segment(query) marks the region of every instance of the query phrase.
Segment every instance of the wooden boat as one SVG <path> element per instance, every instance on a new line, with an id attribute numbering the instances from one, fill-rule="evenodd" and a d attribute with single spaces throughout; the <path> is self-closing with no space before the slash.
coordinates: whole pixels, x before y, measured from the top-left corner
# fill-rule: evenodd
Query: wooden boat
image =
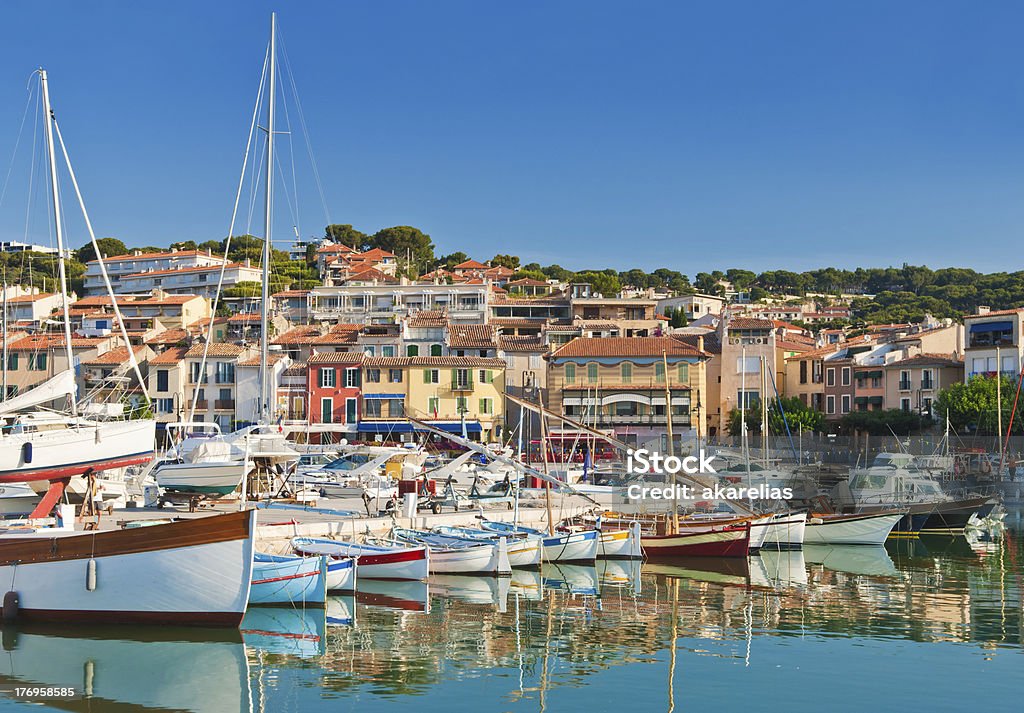
<path id="1" fill-rule="evenodd" d="M 267 605 L 282 604 L 287 605 L 321 607 L 325 606 L 327 587 L 327 557 L 317 557 L 279 556 L 257 552 L 254 557 L 249 603 Z"/>
<path id="2" fill-rule="evenodd" d="M 596 529 L 549 533 L 534 529 L 503 522 L 484 520 L 481 524 L 482 528 L 491 532 L 506 535 L 521 533 L 542 537 L 542 557 L 545 562 L 591 561 L 597 558 L 600 532 Z"/>
<path id="3" fill-rule="evenodd" d="M 608 559 L 642 559 L 642 553 L 640 523 L 633 523 L 629 529 L 620 529 L 610 530 L 602 528 L 600 532 L 597 558 Z"/>
<path id="4" fill-rule="evenodd" d="M 425 579 L 429 573 L 429 549 L 425 546 L 388 546 L 315 538 L 298 537 L 292 539 L 291 544 L 296 553 L 307 555 L 324 555 L 334 560 L 355 558 L 359 579 L 420 580 Z"/>
<path id="5" fill-rule="evenodd" d="M 511 574 L 511 567 L 507 554 L 507 540 L 503 537 L 496 542 L 484 542 L 476 543 L 449 537 L 426 531 L 411 530 L 402 528 L 394 528 L 393 532 L 396 539 L 407 544 L 428 546 L 430 553 L 430 573 L 483 574 L 494 576 L 507 576 Z"/>
<path id="6" fill-rule="evenodd" d="M 901 511 L 887 513 L 837 514 L 815 514 L 807 521 L 804 532 L 804 544 L 879 545 L 883 545 L 889 534 L 906 513 Z"/>
<path id="7" fill-rule="evenodd" d="M 238 627 L 247 607 L 252 571 L 256 510 L 189 519 L 164 524 L 120 530 L 89 532 L 46 530 L 0 534 L 0 578 L 12 584 L 18 599 L 18 617 L 28 620 L 125 624 L 149 623 Z"/>
<path id="8" fill-rule="evenodd" d="M 688 532 L 708 532 L 726 527 L 741 527 L 748 522 L 751 527 L 750 541 L 748 548 L 749 553 L 756 553 L 762 546 L 768 534 L 768 526 L 775 520 L 775 515 L 747 516 L 740 516 L 733 513 L 714 512 L 712 513 L 696 513 L 680 517 L 677 522 L 678 530 Z M 620 526 L 632 521 L 640 522 L 643 529 L 660 533 L 659 526 L 664 528 L 666 520 L 664 516 L 650 517 L 652 516 L 634 515 L 631 519 L 619 513 L 609 512 L 602 516 L 602 527 L 613 524 Z"/>
<path id="9" fill-rule="evenodd" d="M 776 513 L 767 528 L 767 532 L 764 539 L 763 548 L 783 550 L 790 549 L 799 549 L 802 545 L 804 540 L 807 517 L 807 512 L 793 513 Z"/>
<path id="10" fill-rule="evenodd" d="M 751 526 L 746 522 L 743 526 L 730 526 L 698 532 L 683 531 L 676 534 L 656 535 L 643 533 L 641 543 L 645 556 L 650 559 L 680 557 L 745 557 L 748 551 Z"/>
<path id="11" fill-rule="evenodd" d="M 539 567 L 541 563 L 542 547 L 542 537 L 523 533 L 520 537 L 510 536 L 507 543 L 509 563 L 513 567 Z M 433 531 L 443 535 L 464 539 L 474 542 L 494 542 L 503 535 L 490 531 L 472 528 L 447 526 L 433 527 Z"/>

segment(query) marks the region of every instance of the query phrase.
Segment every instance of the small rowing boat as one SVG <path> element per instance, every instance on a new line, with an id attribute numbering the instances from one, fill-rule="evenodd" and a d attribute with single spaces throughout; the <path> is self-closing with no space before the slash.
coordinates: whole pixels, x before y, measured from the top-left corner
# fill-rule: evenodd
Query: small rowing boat
<path id="1" fill-rule="evenodd" d="M 387 546 L 317 538 L 297 537 L 292 539 L 291 544 L 296 553 L 304 555 L 326 555 L 333 561 L 355 558 L 359 579 L 418 580 L 425 579 L 429 573 L 429 552 L 427 547 L 422 545 L 407 546 L 399 545 Z"/>
<path id="2" fill-rule="evenodd" d="M 324 607 L 326 602 L 327 582 L 327 557 L 319 557 L 279 556 L 257 552 L 254 556 L 251 587 L 249 594 L 249 603 L 259 605 L 295 605 L 317 607 Z"/>
<path id="3" fill-rule="evenodd" d="M 542 537 L 542 557 L 545 562 L 591 561 L 597 559 L 600 531 L 595 529 L 564 532 L 546 533 L 539 530 L 497 521 L 483 520 L 480 526 L 488 531 L 508 536 L 521 533 Z"/>
<path id="4" fill-rule="evenodd" d="M 542 537 L 520 532 L 521 536 L 510 535 L 507 542 L 509 563 L 513 567 L 539 567 L 541 563 L 542 543 Z M 496 542 L 502 535 L 491 531 L 472 528 L 449 526 L 440 526 L 432 529 L 436 533 L 475 542 Z"/>
<path id="5" fill-rule="evenodd" d="M 429 532 L 395 527 L 392 532 L 396 540 L 405 544 L 425 546 L 429 548 L 430 573 L 474 574 L 497 576 L 507 576 L 511 574 L 511 566 L 508 558 L 506 537 L 501 537 L 495 542 L 473 542 Z"/>
<path id="6" fill-rule="evenodd" d="M 641 543 L 645 556 L 650 559 L 680 557 L 745 557 L 748 551 L 750 535 L 750 524 L 745 524 L 739 527 L 731 526 L 697 532 L 682 531 L 675 534 L 657 535 L 642 535 Z"/>

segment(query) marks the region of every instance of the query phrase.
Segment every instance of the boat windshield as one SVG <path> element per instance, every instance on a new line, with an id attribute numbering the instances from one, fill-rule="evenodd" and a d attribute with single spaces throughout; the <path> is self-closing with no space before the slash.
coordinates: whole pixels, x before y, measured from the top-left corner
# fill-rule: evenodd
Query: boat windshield
<path id="1" fill-rule="evenodd" d="M 348 454 L 330 462 L 325 468 L 329 470 L 353 470 L 367 463 L 371 460 L 371 456 L 367 454 Z"/>
<path id="2" fill-rule="evenodd" d="M 879 474 L 861 473 L 854 476 L 849 483 L 852 490 L 882 490 L 886 489 L 887 483 L 887 476 Z"/>

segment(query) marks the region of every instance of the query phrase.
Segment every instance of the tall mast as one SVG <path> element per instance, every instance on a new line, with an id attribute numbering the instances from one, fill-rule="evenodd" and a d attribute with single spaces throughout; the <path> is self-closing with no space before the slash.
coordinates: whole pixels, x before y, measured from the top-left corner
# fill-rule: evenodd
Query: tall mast
<path id="1" fill-rule="evenodd" d="M 261 387 L 259 419 L 266 421 L 270 411 L 274 388 L 273 380 L 269 371 L 269 342 L 268 319 L 269 283 L 272 235 L 272 215 L 274 156 L 273 146 L 274 138 L 276 87 L 276 13 L 272 13 L 268 73 L 268 107 L 266 167 L 265 204 L 264 219 L 265 231 L 262 272 L 262 296 L 260 308 L 261 326 L 261 344 L 260 361 Z"/>
<path id="2" fill-rule="evenodd" d="M 51 187 L 51 195 L 58 255 L 60 289 L 64 322 L 64 331 L 65 351 L 69 369 L 74 370 L 74 361 L 72 345 L 65 260 L 65 249 L 59 191 L 59 186 L 55 156 L 55 146 L 53 134 L 53 125 L 54 117 L 49 98 L 47 74 L 45 70 L 39 68 L 44 112 L 44 122 Z M 71 411 L 73 416 L 77 416 L 77 407 L 76 398 L 71 398 Z"/>

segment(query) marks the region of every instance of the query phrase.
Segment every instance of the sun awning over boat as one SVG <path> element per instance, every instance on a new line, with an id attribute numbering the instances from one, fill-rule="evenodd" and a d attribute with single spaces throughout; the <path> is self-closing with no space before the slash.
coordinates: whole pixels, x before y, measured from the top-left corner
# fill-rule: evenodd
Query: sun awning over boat
<path id="1" fill-rule="evenodd" d="M 26 392 L 0 403 L 0 415 L 27 409 L 54 401 L 69 395 L 73 396 L 77 393 L 74 374 L 72 370 L 65 370 Z"/>

